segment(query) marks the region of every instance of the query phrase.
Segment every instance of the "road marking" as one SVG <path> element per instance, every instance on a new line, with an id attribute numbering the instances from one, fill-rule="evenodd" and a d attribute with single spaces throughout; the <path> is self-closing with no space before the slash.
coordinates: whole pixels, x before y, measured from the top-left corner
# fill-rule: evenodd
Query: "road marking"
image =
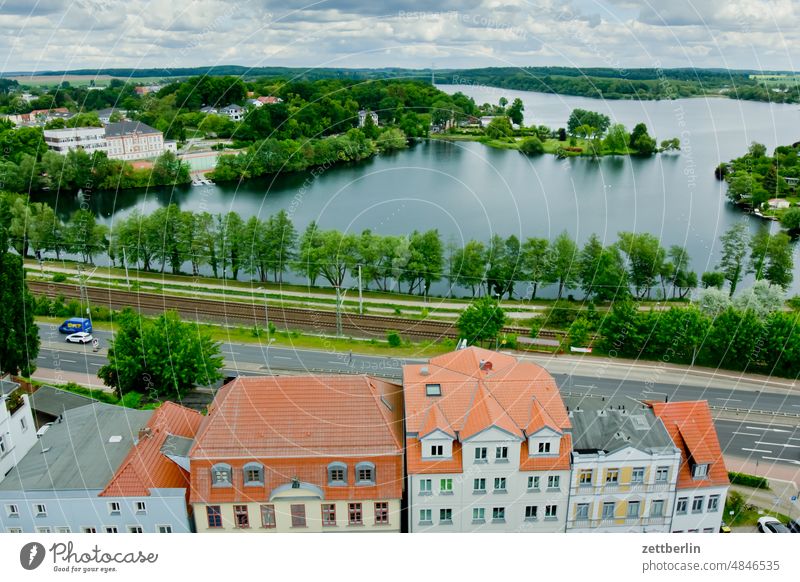
<path id="1" fill-rule="evenodd" d="M 337 360 L 338 361 L 328 361 L 329 364 L 346 365 L 346 362 L 341 361 Z"/>
<path id="2" fill-rule="evenodd" d="M 222 350 L 223 355 L 224 354 L 237 355 L 242 355 L 238 352 L 236 352 L 230 351 Z"/>
<path id="3" fill-rule="evenodd" d="M 773 428 L 769 428 L 753 426 L 745 426 L 746 429 L 758 430 L 769 431 L 784 433 L 790 433 L 794 431 Z M 779 425 L 782 426 L 788 426 L 786 425 Z"/>
<path id="4" fill-rule="evenodd" d="M 800 438 L 792 437 L 788 437 L 788 440 L 796 440 L 800 441 Z"/>
<path id="5" fill-rule="evenodd" d="M 800 461 L 795 460 L 791 459 L 787 459 L 775 457 L 771 457 L 763 456 L 762 458 L 770 460 L 782 461 L 785 462 L 800 465 Z"/>
<path id="6" fill-rule="evenodd" d="M 796 404 L 792 404 L 791 406 L 800 408 L 800 405 Z"/>
<path id="7" fill-rule="evenodd" d="M 58 359 L 62 362 L 71 363 L 77 363 L 77 361 L 73 360 L 66 359 L 60 358 Z"/>
<path id="8" fill-rule="evenodd" d="M 755 444 L 770 446 L 788 447 L 791 448 L 800 448 L 800 445 L 774 443 L 759 441 L 755 441 Z"/>
<path id="9" fill-rule="evenodd" d="M 90 365 L 98 367 L 102 367 L 103 365 L 104 364 L 91 362 Z"/>
<path id="10" fill-rule="evenodd" d="M 761 436 L 760 434 L 756 433 L 750 433 L 734 431 L 732 434 L 736 435 L 751 436 Z"/>
<path id="11" fill-rule="evenodd" d="M 275 355 L 271 357 L 275 359 L 292 359 L 292 357 L 286 356 L 281 356 Z"/>
<path id="12" fill-rule="evenodd" d="M 739 399 L 727 398 L 723 398 L 717 397 L 716 400 L 720 400 L 726 402 L 741 402 L 743 401 Z"/>
<path id="13" fill-rule="evenodd" d="M 772 453 L 772 451 L 770 450 L 753 449 L 749 448 L 743 448 L 740 450 L 752 452 L 768 453 Z"/>
<path id="14" fill-rule="evenodd" d="M 583 385 L 577 384 L 573 386 L 575 387 L 584 388 L 596 388 L 596 386 L 594 385 Z"/>

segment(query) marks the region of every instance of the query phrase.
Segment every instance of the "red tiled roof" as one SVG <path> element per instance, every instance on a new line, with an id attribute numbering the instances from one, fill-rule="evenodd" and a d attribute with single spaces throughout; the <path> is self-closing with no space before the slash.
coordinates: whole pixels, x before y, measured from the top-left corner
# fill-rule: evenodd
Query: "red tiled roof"
<path id="1" fill-rule="evenodd" d="M 678 489 L 728 485 L 729 480 L 716 430 L 706 401 L 666 402 L 648 402 L 656 415 L 661 419 L 675 444 L 681 451 L 681 464 L 678 477 Z M 703 479 L 696 479 L 691 476 L 690 458 L 700 464 L 710 463 L 709 474 Z"/>
<path id="2" fill-rule="evenodd" d="M 487 391 L 480 383 L 475 393 L 474 401 L 467 414 L 467 418 L 459 434 L 459 438 L 462 442 L 492 426 L 502 429 L 513 435 L 520 435 L 520 429 L 509 416 L 500 404 Z"/>
<path id="3" fill-rule="evenodd" d="M 571 434 L 567 433 L 562 436 L 560 444 L 559 452 L 557 456 L 529 456 L 528 445 L 528 440 L 522 442 L 520 457 L 520 471 L 570 470 L 571 463 L 572 441 Z"/>
<path id="4" fill-rule="evenodd" d="M 138 442 L 130 451 L 100 496 L 148 496 L 152 488 L 189 488 L 188 473 L 163 454 L 161 448 L 166 438 L 171 435 L 193 438 L 201 423 L 202 417 L 198 412 L 171 402 L 165 402 L 155 411 L 147 425 L 150 430 L 149 436 L 142 435 Z"/>
<path id="5" fill-rule="evenodd" d="M 526 434 L 530 435 L 535 433 L 543 428 L 548 427 L 558 432 L 561 432 L 558 426 L 552 418 L 542 406 L 539 401 L 534 398 L 531 404 L 530 420 L 525 428 Z"/>
<path id="6" fill-rule="evenodd" d="M 407 470 L 409 474 L 423 473 L 462 473 L 462 449 L 461 445 L 457 440 L 453 444 L 453 451 L 452 458 L 448 459 L 423 460 L 421 442 L 415 438 L 408 438 L 406 441 L 406 460 Z"/>
<path id="7" fill-rule="evenodd" d="M 438 405 L 435 404 L 429 408 L 426 419 L 423 425 L 421 432 L 422 437 L 426 436 L 438 430 L 439 430 L 455 438 L 455 434 L 450 424 L 445 417 Z"/>

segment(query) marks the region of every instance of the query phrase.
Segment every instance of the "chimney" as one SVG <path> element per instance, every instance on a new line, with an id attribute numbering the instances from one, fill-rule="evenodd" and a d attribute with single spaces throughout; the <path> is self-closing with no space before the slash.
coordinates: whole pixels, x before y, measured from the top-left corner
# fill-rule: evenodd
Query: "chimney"
<path id="1" fill-rule="evenodd" d="M 486 371 L 491 371 L 492 369 L 492 362 L 490 361 L 484 360 L 480 360 L 479 365 L 480 369 Z"/>
<path id="2" fill-rule="evenodd" d="M 148 438 L 152 436 L 152 431 L 150 427 L 144 427 L 139 430 L 138 434 L 138 438 L 139 440 L 143 440 L 144 438 Z"/>
<path id="3" fill-rule="evenodd" d="M 423 376 L 425 376 L 429 375 L 429 370 L 428 366 L 422 366 L 420 370 L 420 374 Z"/>

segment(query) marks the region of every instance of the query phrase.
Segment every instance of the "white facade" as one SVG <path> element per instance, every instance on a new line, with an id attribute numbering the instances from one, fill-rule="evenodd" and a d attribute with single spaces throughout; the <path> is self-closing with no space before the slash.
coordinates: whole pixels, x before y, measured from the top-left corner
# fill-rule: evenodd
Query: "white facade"
<path id="1" fill-rule="evenodd" d="M 108 157 L 112 159 L 133 160 L 153 158 L 157 157 L 166 151 L 165 143 L 161 132 L 149 133 L 151 132 L 135 132 L 122 135 L 107 137 L 108 149 Z"/>
<path id="2" fill-rule="evenodd" d="M 227 116 L 232 121 L 236 122 L 241 121 L 244 117 L 246 112 L 245 112 L 244 108 L 234 104 L 231 104 L 219 110 L 219 114 Z"/>
<path id="3" fill-rule="evenodd" d="M 65 155 L 68 151 L 81 149 L 91 153 L 95 151 L 107 151 L 107 145 L 105 131 L 103 127 L 80 127 L 76 128 L 72 128 L 44 130 L 44 140 L 49 149 Z"/>
<path id="4" fill-rule="evenodd" d="M 671 527 L 670 531 L 677 533 L 697 532 L 710 533 L 718 532 L 723 518 L 724 506 L 729 486 L 717 486 L 688 489 L 681 488 L 677 490 Z"/>
<path id="5" fill-rule="evenodd" d="M 0 396 L 0 482 L 5 476 L 16 464 L 21 458 L 25 456 L 37 441 L 36 430 L 28 395 L 23 393 L 19 388 L 14 389 L 12 383 L 7 380 L 2 380 L 3 389 Z"/>
<path id="6" fill-rule="evenodd" d="M 520 470 L 523 439 L 496 427 L 490 427 L 461 443 L 462 469 L 460 473 L 409 474 L 409 532 L 564 532 L 569 478 L 569 470 L 535 471 Z M 439 431 L 422 439 L 423 460 L 430 459 L 431 446 L 443 445 L 443 457 L 454 443 L 443 432 Z"/>
<path id="7" fill-rule="evenodd" d="M 379 126 L 379 119 L 377 113 L 371 111 L 361 110 L 358 113 L 359 119 L 358 123 L 358 127 L 362 128 L 365 124 L 368 115 L 371 119 L 375 126 Z"/>

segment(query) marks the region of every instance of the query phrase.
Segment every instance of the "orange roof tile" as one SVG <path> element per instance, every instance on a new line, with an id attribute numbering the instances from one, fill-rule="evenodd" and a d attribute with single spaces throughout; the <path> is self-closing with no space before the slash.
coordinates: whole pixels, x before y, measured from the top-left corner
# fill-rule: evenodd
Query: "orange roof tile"
<path id="1" fill-rule="evenodd" d="M 521 429 L 510 417 L 503 408 L 479 382 L 477 389 L 474 395 L 474 400 L 467 412 L 467 418 L 459 434 L 459 439 L 463 442 L 486 429 L 493 426 L 504 430 L 512 435 L 521 436 Z"/>
<path id="2" fill-rule="evenodd" d="M 425 473 L 431 473 L 435 474 L 444 473 L 462 473 L 462 449 L 461 445 L 457 440 L 453 444 L 453 453 L 450 459 L 423 460 L 421 442 L 415 438 L 408 438 L 406 441 L 406 465 L 408 474 Z"/>
<path id="3" fill-rule="evenodd" d="M 520 471 L 570 470 L 571 464 L 572 441 L 571 434 L 567 433 L 561 439 L 558 456 L 529 456 L 528 445 L 528 441 L 523 441 L 521 448 L 520 459 Z"/>
<path id="4" fill-rule="evenodd" d="M 439 430 L 455 439 L 455 433 L 450 424 L 445 417 L 438 405 L 435 404 L 430 407 L 420 435 L 422 437 L 426 436 L 438 430 Z"/>
<path id="5" fill-rule="evenodd" d="M 166 438 L 171 435 L 193 438 L 201 423 L 202 417 L 198 412 L 171 402 L 165 402 L 155 411 L 147 425 L 150 430 L 149 435 L 142 435 L 138 442 L 129 452 L 100 496 L 149 496 L 152 488 L 184 488 L 189 489 L 188 473 L 163 454 L 161 448 Z"/>
<path id="6" fill-rule="evenodd" d="M 656 415 L 661 419 L 675 444 L 681 451 L 681 464 L 678 477 L 678 489 L 728 485 L 729 481 L 720 445 L 707 401 L 691 401 L 689 402 L 648 402 Z M 696 479 L 691 476 L 690 458 L 701 464 L 710 463 L 709 474 L 703 479 Z"/>
<path id="7" fill-rule="evenodd" d="M 534 397 L 531 403 L 530 419 L 525 429 L 527 435 L 529 436 L 546 427 L 550 428 L 557 432 L 561 432 L 559 427 L 552 418 L 535 397 Z"/>

